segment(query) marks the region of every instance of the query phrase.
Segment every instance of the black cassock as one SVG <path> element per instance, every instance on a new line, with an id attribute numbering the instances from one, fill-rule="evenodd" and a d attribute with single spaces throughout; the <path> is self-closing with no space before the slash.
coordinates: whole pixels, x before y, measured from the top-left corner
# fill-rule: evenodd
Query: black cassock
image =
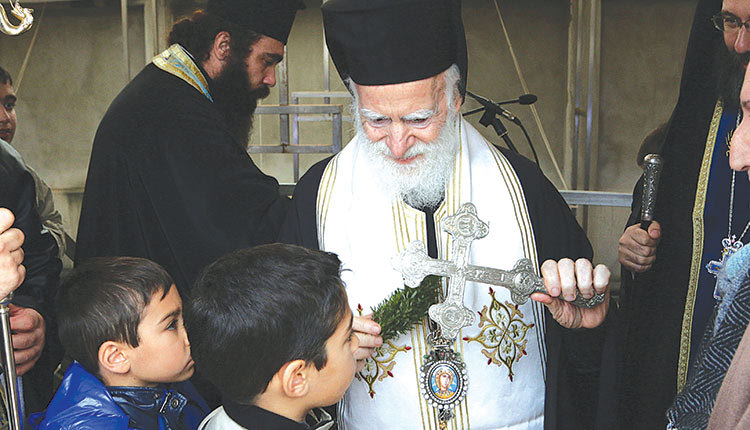
<path id="1" fill-rule="evenodd" d="M 183 80 L 149 64 L 122 91 L 113 102 L 101 122 L 94 141 L 84 195 L 77 241 L 76 264 L 95 256 L 135 256 L 148 258 L 164 266 L 173 278 L 183 298 L 201 269 L 221 255 L 236 249 L 274 241 L 289 200 L 279 196 L 277 181 L 259 170 L 237 140 L 233 138 L 221 114 L 207 97 Z"/>
<path id="2" fill-rule="evenodd" d="M 611 312 L 604 324 L 596 329 L 568 330 L 559 325 L 545 308 L 546 340 L 548 362 L 546 378 L 545 429 L 573 429 L 610 428 L 613 415 L 611 399 L 613 390 L 614 373 L 610 365 L 613 361 L 614 340 L 611 336 Z M 536 164 L 520 156 L 500 148 L 503 154 L 510 162 L 519 178 L 522 185 L 534 231 L 538 255 L 540 264 L 548 259 L 558 260 L 564 258 L 592 258 L 593 252 L 589 242 L 561 195 L 542 173 Z M 321 177 L 329 159 L 320 162 L 309 169 L 296 186 L 291 206 L 281 230 L 280 241 L 318 249 L 316 217 L 316 200 Z"/>

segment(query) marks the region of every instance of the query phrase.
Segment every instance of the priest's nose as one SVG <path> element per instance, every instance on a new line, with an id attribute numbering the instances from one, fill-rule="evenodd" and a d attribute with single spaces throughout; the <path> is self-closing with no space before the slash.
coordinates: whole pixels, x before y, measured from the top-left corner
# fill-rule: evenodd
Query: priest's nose
<path id="1" fill-rule="evenodd" d="M 734 51 L 739 54 L 744 54 L 742 53 L 750 52 L 750 31 L 743 27 L 742 26 L 739 30 L 737 37 L 734 44 Z"/>
<path id="2" fill-rule="evenodd" d="M 388 133 L 387 144 L 394 158 L 401 159 L 413 144 L 408 128 L 400 124 L 392 124 Z"/>
<path id="3" fill-rule="evenodd" d="M 273 87 L 275 85 L 276 81 L 276 67 L 273 67 L 270 71 L 266 73 L 262 82 L 269 87 Z"/>

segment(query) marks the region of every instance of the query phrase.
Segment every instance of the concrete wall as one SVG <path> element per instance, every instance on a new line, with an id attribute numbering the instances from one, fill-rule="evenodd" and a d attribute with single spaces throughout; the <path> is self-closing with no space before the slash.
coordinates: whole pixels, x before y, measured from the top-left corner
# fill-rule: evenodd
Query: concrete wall
<path id="1" fill-rule="evenodd" d="M 19 91 L 19 127 L 14 144 L 55 190 L 68 229 L 75 237 L 81 189 L 84 183 L 91 144 L 98 123 L 111 100 L 128 80 L 122 59 L 119 9 L 114 2 L 98 2 L 106 7 L 96 7 L 89 3 L 50 3 L 40 24 L 39 34 Z M 595 189 L 629 193 L 639 174 L 634 157 L 644 134 L 668 118 L 677 96 L 681 66 L 696 0 L 604 0 L 602 6 L 599 143 Z M 558 163 L 562 164 L 565 126 L 567 41 L 570 3 L 560 0 L 515 0 L 500 2 L 500 9 L 529 90 L 539 96 L 536 107 Z M 492 0 L 464 0 L 464 15 L 469 51 L 469 89 L 495 100 L 513 99 L 523 92 Z M 323 35 L 318 1 L 307 0 L 308 9 L 299 12 L 287 49 L 290 91 L 318 91 L 323 89 Z M 606 208 L 589 210 L 589 231 L 599 260 L 616 267 L 616 243 L 629 211 Z M 0 36 L 0 64 L 17 76 L 34 30 L 19 37 Z M 144 65 L 142 8 L 135 6 L 129 12 L 130 65 L 134 74 Z M 510 106 L 511 110 L 523 121 L 530 133 L 545 172 L 556 185 L 561 185 L 528 107 Z M 292 180 L 290 155 L 279 154 L 252 155 L 261 168 L 284 183 Z M 253 144 L 278 142 L 279 118 L 266 115 L 256 118 L 252 140 Z M 331 130 L 329 123 L 301 123 L 300 142 L 305 143 L 329 142 Z M 521 132 L 509 122 L 510 136 L 525 156 L 531 156 Z M 300 157 L 302 172 L 322 155 Z M 331 90 L 345 90 L 331 67 Z M 193 4 L 184 1 L 174 3 L 177 13 L 191 9 Z M 490 129 L 481 128 L 482 133 L 493 142 L 501 142 Z M 278 103 L 278 93 L 275 89 L 264 104 Z M 465 110 L 478 106 L 474 101 L 466 101 Z M 344 123 L 346 140 L 350 134 L 351 125 Z M 476 125 L 478 114 L 470 118 Z M 41 5 L 35 5 L 38 17 Z"/>

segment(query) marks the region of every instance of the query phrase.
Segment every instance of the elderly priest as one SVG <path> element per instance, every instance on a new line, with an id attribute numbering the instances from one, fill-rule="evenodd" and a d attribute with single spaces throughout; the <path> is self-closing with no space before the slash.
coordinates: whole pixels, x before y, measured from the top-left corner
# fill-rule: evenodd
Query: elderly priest
<path id="1" fill-rule="evenodd" d="M 400 428 L 515 429 L 592 429 L 597 407 L 597 386 L 604 334 L 600 326 L 607 316 L 609 271 L 605 266 L 591 267 L 592 247 L 562 198 L 533 162 L 489 144 L 459 113 L 466 84 L 467 52 L 459 2 L 447 0 L 329 0 L 322 6 L 327 43 L 334 63 L 354 96 L 353 108 L 357 134 L 340 153 L 313 166 L 299 181 L 280 239 L 339 254 L 347 270 L 342 274 L 355 316 L 354 328 L 362 343 L 357 358 L 362 360 L 360 371 L 339 406 L 339 425 L 345 429 Z M 443 230 L 466 202 L 474 203 L 478 217 L 489 225 L 489 235 L 472 243 L 468 264 L 509 270 L 522 258 L 530 259 L 533 272 L 541 269 L 547 294 L 535 293 L 523 304 L 514 303 L 508 290 L 467 281 L 462 303 L 470 309 L 469 323 L 453 336 L 446 336 L 444 319 L 437 325 L 426 319 L 390 339 L 378 336 L 382 327 L 364 315 L 405 284 L 401 273 L 393 268 L 392 259 L 414 241 L 421 241 L 431 257 L 447 260 L 455 258 L 454 238 Z M 577 295 L 602 301 L 591 309 L 576 306 L 571 303 Z"/>

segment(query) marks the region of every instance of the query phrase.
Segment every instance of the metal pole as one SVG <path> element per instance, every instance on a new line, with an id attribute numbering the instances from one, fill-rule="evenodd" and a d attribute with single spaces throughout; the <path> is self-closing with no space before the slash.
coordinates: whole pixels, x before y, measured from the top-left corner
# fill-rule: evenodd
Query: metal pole
<path id="1" fill-rule="evenodd" d="M 131 81 L 131 76 L 129 60 L 128 32 L 128 19 L 127 0 L 121 0 L 121 29 L 123 45 L 123 58 L 127 75 L 127 82 Z"/>
<path id="2" fill-rule="evenodd" d="M 157 47 L 158 42 L 157 19 L 157 9 L 156 0 L 144 0 L 144 10 L 143 14 L 144 20 L 144 51 L 145 55 L 144 64 L 148 64 L 158 52 Z"/>
<path id="3" fill-rule="evenodd" d="M 9 304 L 12 297 L 12 293 L 0 301 L 0 325 L 2 326 L 3 350 L 3 358 L 4 368 L 3 377 L 7 396 L 6 410 L 10 429 L 17 430 L 21 430 L 21 419 L 19 411 L 20 400 L 18 393 L 18 387 L 17 376 L 13 351 L 10 322 L 9 309 Z"/>

